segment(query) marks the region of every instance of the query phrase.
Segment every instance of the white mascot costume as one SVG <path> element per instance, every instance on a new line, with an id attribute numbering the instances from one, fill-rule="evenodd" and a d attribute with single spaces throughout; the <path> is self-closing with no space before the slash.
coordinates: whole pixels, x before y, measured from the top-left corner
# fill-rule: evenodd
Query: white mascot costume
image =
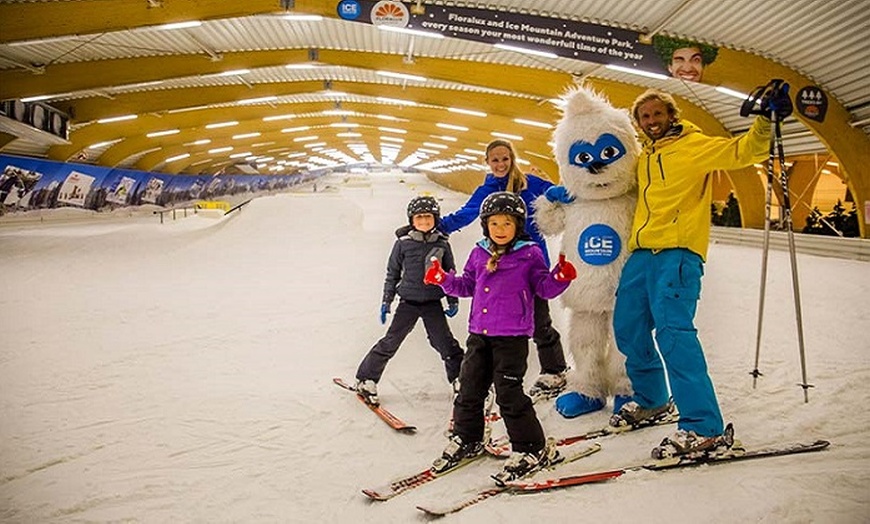
<path id="1" fill-rule="evenodd" d="M 564 416 L 570 418 L 602 409 L 613 396 L 613 412 L 631 398 L 632 388 L 625 372 L 624 357 L 616 347 L 612 332 L 612 316 L 620 273 L 627 256 L 627 243 L 636 203 L 636 165 L 640 147 L 628 112 L 613 107 L 599 94 L 583 88 L 574 88 L 563 96 L 563 114 L 554 132 L 554 151 L 562 184 L 553 187 L 535 201 L 535 219 L 540 230 L 546 236 L 562 235 L 560 249 L 577 269 L 578 277 L 560 298 L 568 311 L 568 344 L 576 367 L 569 377 L 569 387 L 574 390 L 557 398 L 556 408 Z"/>

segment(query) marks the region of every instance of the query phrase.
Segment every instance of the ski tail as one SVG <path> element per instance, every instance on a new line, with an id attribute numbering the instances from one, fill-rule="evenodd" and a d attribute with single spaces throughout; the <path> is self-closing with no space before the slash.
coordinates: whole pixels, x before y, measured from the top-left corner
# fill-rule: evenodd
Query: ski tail
<path id="1" fill-rule="evenodd" d="M 415 433 L 417 429 L 416 426 L 409 424 L 382 406 L 370 404 L 364 397 L 357 392 L 355 387 L 339 377 L 334 377 L 332 380 L 334 384 L 348 391 L 353 392 L 358 399 L 388 425 L 395 430 L 404 433 Z"/>

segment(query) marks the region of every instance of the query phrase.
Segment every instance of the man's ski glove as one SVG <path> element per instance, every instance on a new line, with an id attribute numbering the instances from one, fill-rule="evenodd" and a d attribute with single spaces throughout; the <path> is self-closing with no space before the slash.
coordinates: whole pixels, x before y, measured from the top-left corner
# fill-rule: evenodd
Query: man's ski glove
<path id="1" fill-rule="evenodd" d="M 546 199 L 550 202 L 569 204 L 574 201 L 575 197 L 570 194 L 564 186 L 554 185 L 547 189 L 544 194 Z"/>
<path id="2" fill-rule="evenodd" d="M 771 114 L 775 113 L 780 122 L 793 113 L 793 106 L 788 94 L 789 90 L 789 83 L 782 83 L 775 86 L 768 91 L 768 97 L 763 100 L 766 104 L 764 109 L 767 117 L 770 118 Z"/>
<path id="3" fill-rule="evenodd" d="M 380 309 L 380 321 L 382 325 L 386 323 L 387 315 L 390 314 L 390 304 L 386 303 L 383 303 Z"/>
<path id="4" fill-rule="evenodd" d="M 560 254 L 557 265 L 554 269 L 554 277 L 556 280 L 561 282 L 574 280 L 577 276 L 576 269 L 571 262 L 567 260 L 564 254 Z"/>
<path id="5" fill-rule="evenodd" d="M 740 109 L 740 115 L 744 117 L 751 115 L 761 115 L 769 119 L 775 113 L 779 122 L 792 114 L 793 108 L 792 102 L 788 94 L 790 85 L 781 79 L 773 79 L 767 85 L 756 87 L 743 103 Z"/>
<path id="6" fill-rule="evenodd" d="M 441 267 L 440 263 L 437 258 L 433 257 L 431 260 L 432 264 L 428 269 L 425 274 L 424 279 L 424 283 L 437 285 L 443 282 L 446 274 Z"/>
<path id="7" fill-rule="evenodd" d="M 459 308 L 459 307 L 458 303 L 449 303 L 447 308 L 444 311 L 444 312 L 446 316 L 451 318 L 457 315 Z"/>

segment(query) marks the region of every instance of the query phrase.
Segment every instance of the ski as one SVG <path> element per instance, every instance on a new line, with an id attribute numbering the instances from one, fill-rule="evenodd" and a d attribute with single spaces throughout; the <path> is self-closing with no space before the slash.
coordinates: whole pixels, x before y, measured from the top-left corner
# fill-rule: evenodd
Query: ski
<path id="1" fill-rule="evenodd" d="M 556 440 L 556 446 L 567 446 L 581 441 L 597 439 L 654 426 L 676 423 L 679 417 L 677 411 L 670 411 L 662 414 L 654 418 L 641 421 L 632 425 L 620 426 L 609 426 L 572 436 L 560 438 Z M 508 442 L 501 446 L 495 446 L 489 443 L 486 447 L 487 452 L 494 456 L 503 458 L 509 455 L 511 450 Z"/>
<path id="2" fill-rule="evenodd" d="M 371 499 L 379 501 L 386 501 L 406 492 L 419 487 L 469 464 L 487 456 L 484 452 L 472 457 L 460 460 L 457 464 L 445 470 L 437 471 L 432 467 L 430 467 L 417 473 L 395 479 L 381 486 L 363 489 L 362 492 Z M 507 436 L 501 436 L 494 445 L 500 446 L 507 441 Z"/>
<path id="3" fill-rule="evenodd" d="M 539 481 L 514 481 L 507 484 L 509 491 L 513 493 L 523 493 L 544 491 L 572 486 L 601 482 L 622 476 L 632 471 L 643 470 L 661 471 L 665 470 L 709 464 L 709 465 L 761 458 L 782 456 L 823 450 L 829 447 L 830 441 L 818 440 L 812 443 L 797 443 L 773 447 L 747 450 L 737 445 L 723 454 L 717 455 L 703 455 L 683 457 L 674 457 L 616 469 L 563 477 Z"/>
<path id="4" fill-rule="evenodd" d="M 504 486 L 494 486 L 480 490 L 468 497 L 455 502 L 441 506 L 433 505 L 418 505 L 417 509 L 430 516 L 434 516 L 439 517 L 458 512 L 468 507 L 511 490 L 510 483 Z M 529 478 L 543 471 L 550 471 L 595 453 L 601 450 L 601 445 L 597 443 L 593 444 L 583 449 L 573 452 L 565 454 L 563 460 L 532 472 L 518 480 Z"/>
<path id="5" fill-rule="evenodd" d="M 385 408 L 380 405 L 376 406 L 368 403 L 362 395 L 358 394 L 355 387 L 349 384 L 339 377 L 334 377 L 333 382 L 340 387 L 348 391 L 353 392 L 360 401 L 393 429 L 405 433 L 412 433 L 416 432 L 416 426 L 408 424 Z"/>

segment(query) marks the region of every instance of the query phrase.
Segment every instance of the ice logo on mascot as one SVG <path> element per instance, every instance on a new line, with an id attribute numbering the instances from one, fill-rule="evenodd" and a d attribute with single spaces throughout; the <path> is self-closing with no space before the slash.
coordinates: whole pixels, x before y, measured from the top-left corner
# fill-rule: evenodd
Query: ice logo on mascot
<path id="1" fill-rule="evenodd" d="M 581 234 L 578 243 L 578 254 L 584 262 L 591 265 L 598 266 L 609 264 L 617 259 L 621 251 L 622 243 L 618 233 L 611 227 L 605 224 L 593 224 L 586 228 Z"/>

